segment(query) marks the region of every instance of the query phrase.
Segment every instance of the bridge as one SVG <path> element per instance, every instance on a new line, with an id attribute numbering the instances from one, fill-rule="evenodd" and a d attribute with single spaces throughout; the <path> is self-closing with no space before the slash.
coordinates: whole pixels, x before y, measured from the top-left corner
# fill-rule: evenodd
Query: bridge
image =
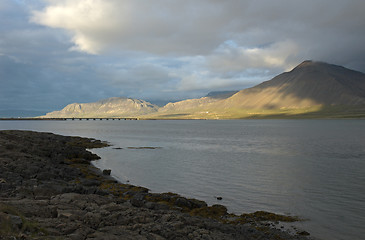
<path id="1" fill-rule="evenodd" d="M 29 118 L 26 117 L 22 118 L 0 118 L 0 120 L 6 120 L 10 121 L 17 120 L 36 120 L 57 121 L 62 121 L 73 120 L 71 121 L 79 120 L 77 121 L 86 120 L 86 121 L 93 120 L 105 120 L 107 121 L 112 120 L 110 121 L 119 120 L 139 120 L 138 118 L 134 118 L 130 117 L 126 118 L 127 117 L 111 117 L 93 118 L 88 117 L 62 118 Z"/>

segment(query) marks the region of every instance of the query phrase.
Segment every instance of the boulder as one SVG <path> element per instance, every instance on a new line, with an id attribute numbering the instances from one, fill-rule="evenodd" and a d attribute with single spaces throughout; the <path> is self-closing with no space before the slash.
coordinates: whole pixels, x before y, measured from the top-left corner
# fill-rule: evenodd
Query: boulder
<path id="1" fill-rule="evenodd" d="M 105 169 L 102 171 L 103 175 L 107 175 L 107 176 L 111 175 L 111 170 L 109 169 Z"/>

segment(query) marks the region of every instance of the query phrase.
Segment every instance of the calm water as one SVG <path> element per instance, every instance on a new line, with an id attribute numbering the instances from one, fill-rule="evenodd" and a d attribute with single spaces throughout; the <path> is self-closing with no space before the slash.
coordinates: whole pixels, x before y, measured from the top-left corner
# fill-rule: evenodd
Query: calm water
<path id="1" fill-rule="evenodd" d="M 109 141 L 114 147 L 92 150 L 103 158 L 95 164 L 103 169 L 108 168 L 112 169 L 112 174 L 122 182 L 128 181 L 132 184 L 148 187 L 153 192 L 163 192 L 170 191 L 204 200 L 211 204 L 219 203 L 227 206 L 230 212 L 239 213 L 260 210 L 296 215 L 309 220 L 299 223 L 299 227 L 309 231 L 312 235 L 321 239 L 364 239 L 365 232 L 365 120 L 242 120 L 208 121 L 67 121 L 63 122 L 39 121 L 0 121 L 0 129 L 26 129 L 90 137 Z M 156 149 L 128 149 L 128 147 L 159 147 Z M 216 200 L 215 196 L 223 197 L 222 201 Z M 120 146 L 122 150 L 112 149 Z"/>

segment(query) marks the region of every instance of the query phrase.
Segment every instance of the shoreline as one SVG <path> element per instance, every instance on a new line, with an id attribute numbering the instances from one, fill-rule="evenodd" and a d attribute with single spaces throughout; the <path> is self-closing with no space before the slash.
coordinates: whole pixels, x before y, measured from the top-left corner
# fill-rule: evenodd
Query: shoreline
<path id="1" fill-rule="evenodd" d="M 205 202 L 195 199 L 189 199 L 174 193 L 150 193 L 147 188 L 121 183 L 111 177 L 109 171 L 104 172 L 91 164 L 90 162 L 101 158 L 85 149 L 105 147 L 109 144 L 94 139 L 56 135 L 51 133 L 42 133 L 29 131 L 8 130 L 0 132 L 0 221 L 1 225 L 0 236 L 6 239 L 23 238 L 30 239 L 215 239 L 309 239 L 307 232 L 299 230 L 293 235 L 278 229 L 279 223 L 298 221 L 298 218 L 259 211 L 254 213 L 238 215 L 229 214 L 226 207 L 219 205 L 208 206 Z"/>

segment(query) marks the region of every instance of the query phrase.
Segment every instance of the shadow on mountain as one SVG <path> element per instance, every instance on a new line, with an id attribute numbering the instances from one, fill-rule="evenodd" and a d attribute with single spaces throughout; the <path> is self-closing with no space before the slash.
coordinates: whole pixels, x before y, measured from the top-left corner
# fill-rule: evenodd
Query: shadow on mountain
<path id="1" fill-rule="evenodd" d="M 356 118 L 365 118 L 365 105 L 350 106 L 346 106 L 342 105 L 342 106 L 337 105 L 335 106 L 321 106 L 318 110 L 305 112 L 306 113 L 293 113 L 289 111 L 285 112 L 268 114 L 253 114 L 250 116 L 244 118 L 246 119 L 335 119 L 339 118 L 343 119 Z"/>
<path id="2" fill-rule="evenodd" d="M 319 62 L 305 61 L 289 72 L 281 74 L 270 81 L 270 85 L 276 86 L 276 87 L 280 86 L 279 92 L 285 95 L 292 94 L 300 99 L 304 99 L 306 98 L 321 104 L 328 105 L 339 105 L 343 104 L 350 105 L 365 104 L 365 76 L 363 73 L 348 69 L 341 66 Z"/>

